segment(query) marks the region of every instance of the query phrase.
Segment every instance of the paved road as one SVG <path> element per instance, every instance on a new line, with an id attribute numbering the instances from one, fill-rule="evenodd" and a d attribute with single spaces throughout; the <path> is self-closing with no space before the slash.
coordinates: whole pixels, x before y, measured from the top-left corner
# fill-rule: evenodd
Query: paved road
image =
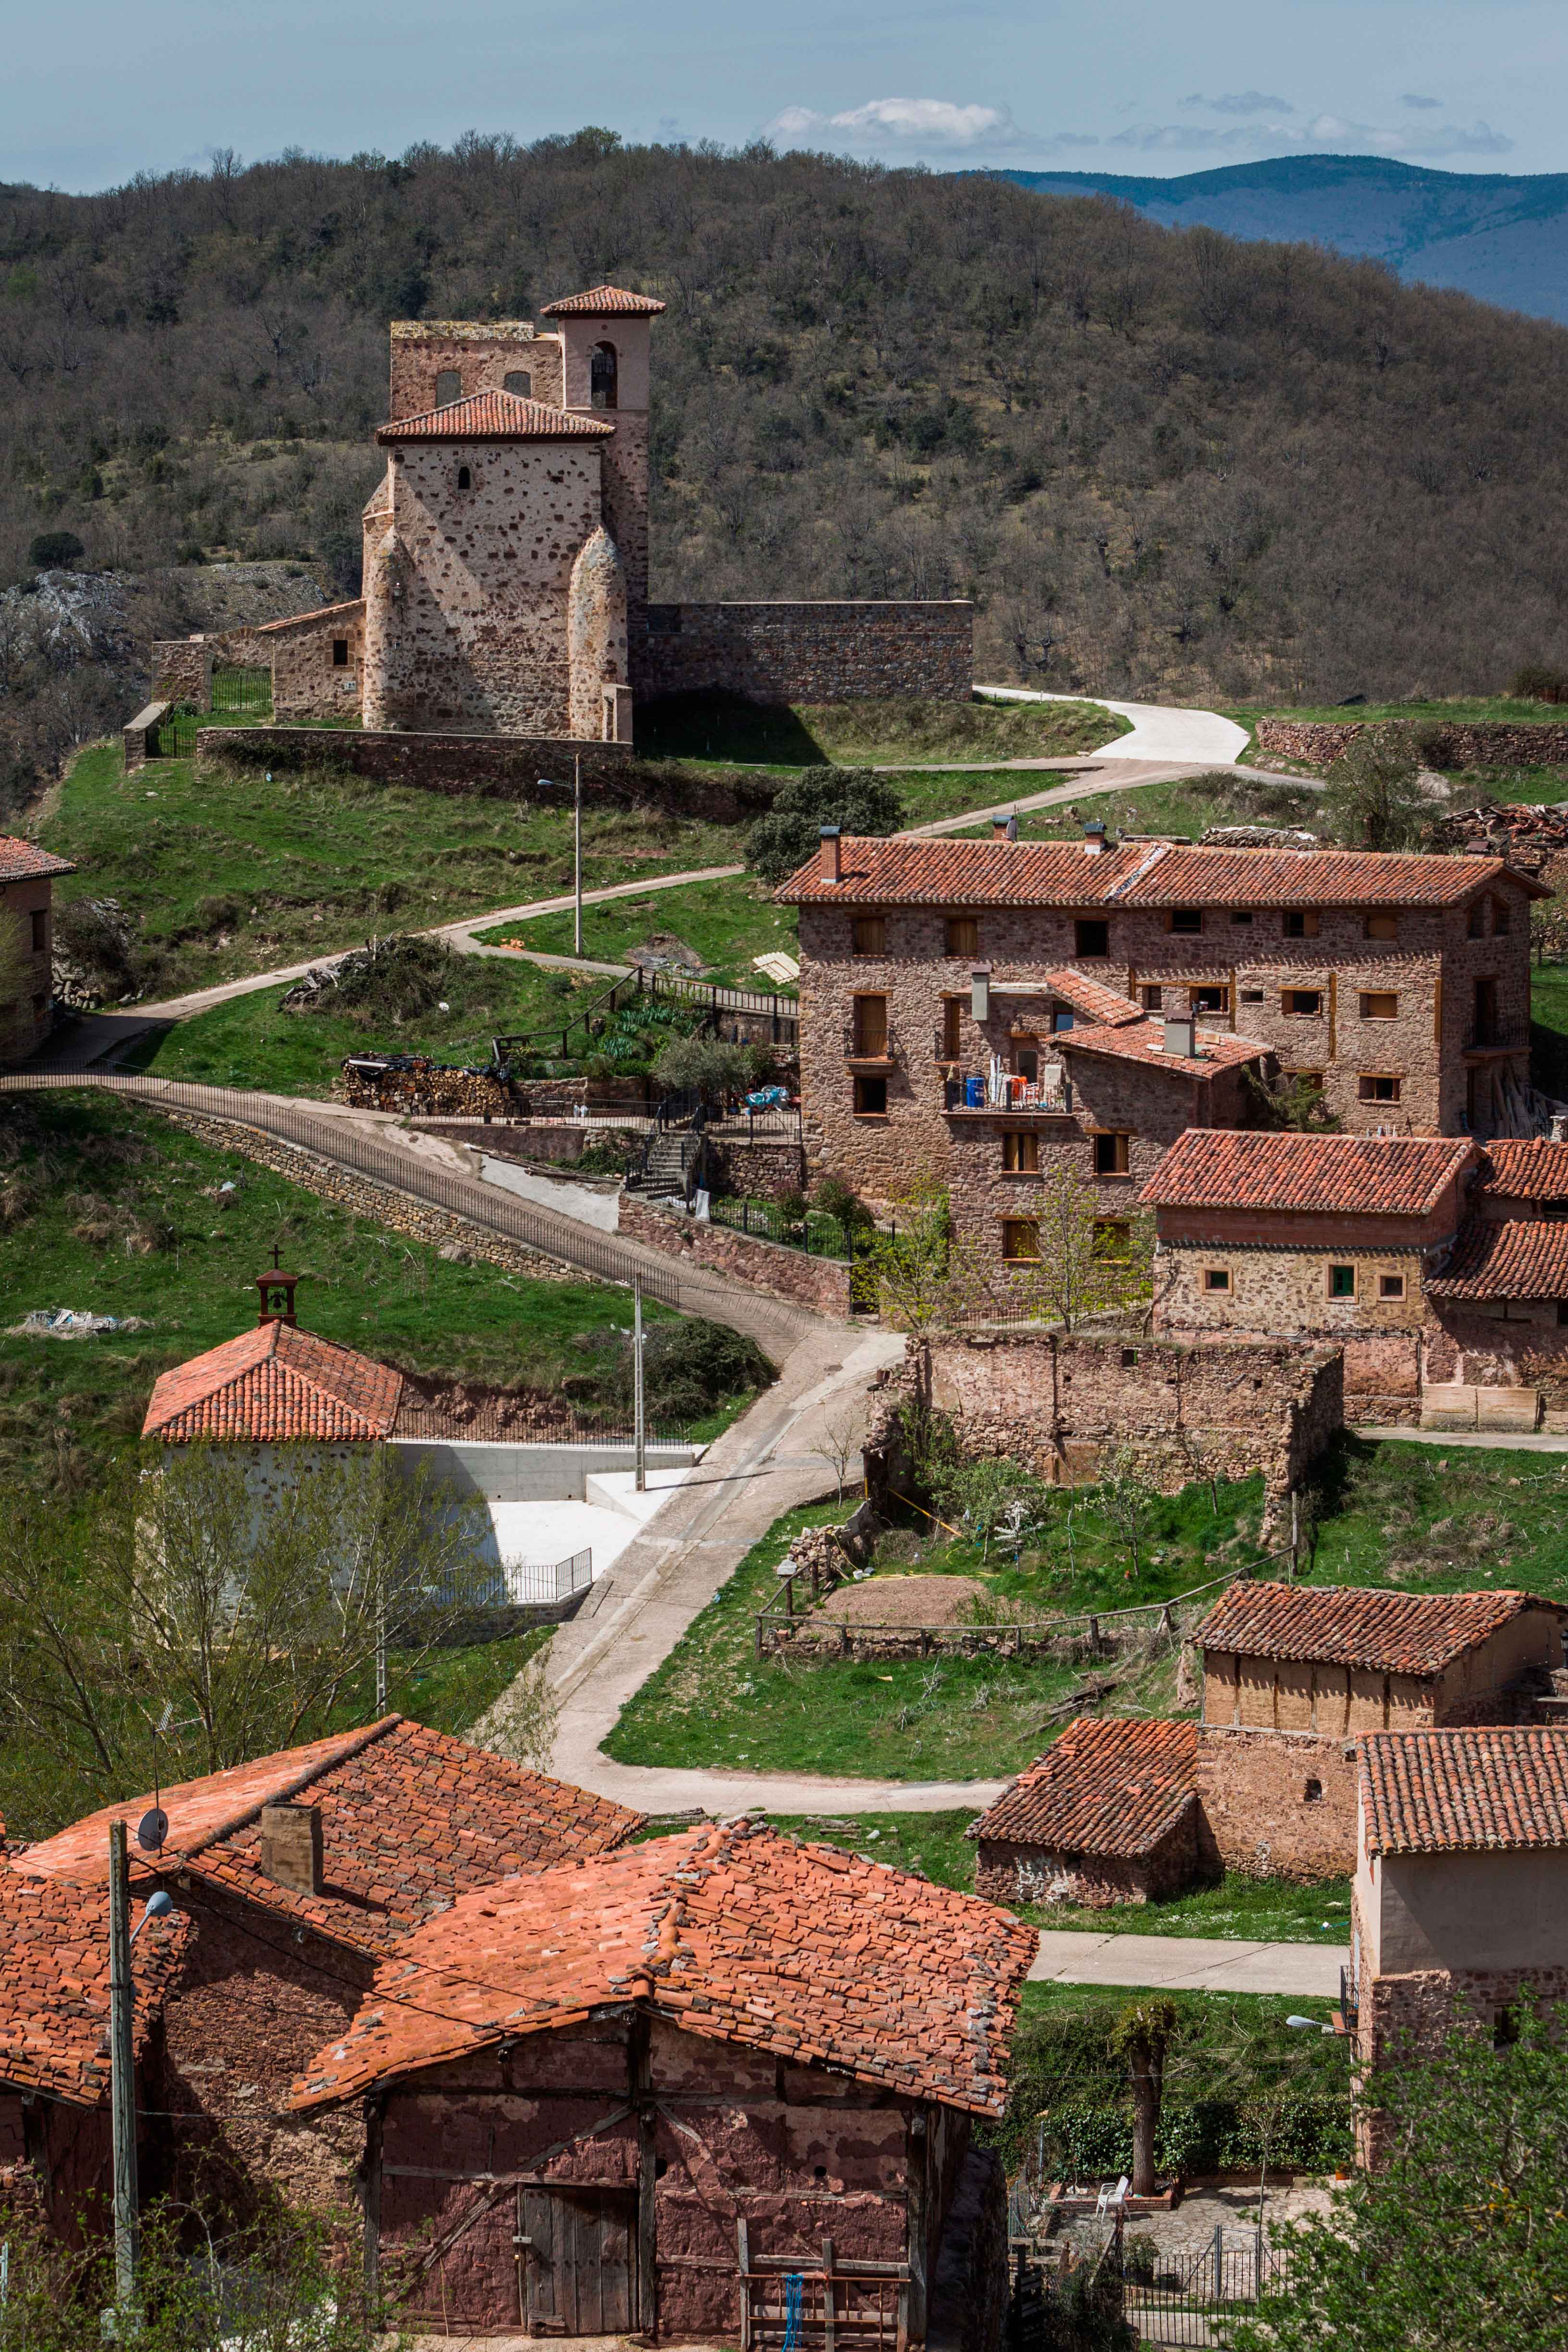
<path id="1" fill-rule="evenodd" d="M 1328 1997 L 1340 1994 L 1340 1969 L 1350 1964 L 1350 1948 L 1114 1934 L 1042 1929 L 1039 1955 L 1028 1974 L 1031 1981 Z"/>
<path id="2" fill-rule="evenodd" d="M 1521 1451 L 1551 1454 L 1568 1453 L 1568 1434 L 1544 1432 L 1528 1433 L 1463 1431 L 1440 1432 L 1413 1429 L 1397 1425 L 1352 1425 L 1348 1433 L 1353 1437 L 1383 1442 L 1399 1442 L 1437 1447 L 1447 1451 L 1458 1448 Z"/>
<path id="3" fill-rule="evenodd" d="M 1094 758 L 1173 761 L 1212 767 L 1234 765 L 1249 739 L 1246 730 L 1216 712 L 1110 700 L 1104 697 L 1069 696 L 1025 688 L 976 686 L 975 694 L 988 700 L 1035 702 L 1095 702 L 1131 722 L 1131 730 L 1095 749 Z"/>

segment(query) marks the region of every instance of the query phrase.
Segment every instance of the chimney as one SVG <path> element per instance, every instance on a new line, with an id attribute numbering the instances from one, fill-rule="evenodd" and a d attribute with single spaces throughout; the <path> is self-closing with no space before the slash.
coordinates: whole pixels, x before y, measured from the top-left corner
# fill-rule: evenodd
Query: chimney
<path id="1" fill-rule="evenodd" d="M 990 967 L 975 968 L 972 972 L 972 1017 L 976 1024 L 984 1024 L 989 1020 Z"/>
<path id="2" fill-rule="evenodd" d="M 263 1874 L 280 1885 L 303 1893 L 321 1895 L 323 1887 L 323 1843 L 320 1806 L 283 1802 L 263 1805 L 260 1819 L 260 1867 Z"/>
<path id="3" fill-rule="evenodd" d="M 1084 828 L 1086 855 L 1092 856 L 1103 853 L 1106 847 L 1106 829 L 1103 821 L 1087 821 Z"/>
<path id="4" fill-rule="evenodd" d="M 1196 1024 L 1191 1017 L 1166 1017 L 1163 1022 L 1163 1051 L 1166 1054 L 1186 1058 L 1196 1058 Z"/>
<path id="5" fill-rule="evenodd" d="M 1554 1142 L 1568 1141 L 1568 1114 L 1558 1113 L 1552 1116 L 1550 1139 Z"/>
<path id="6" fill-rule="evenodd" d="M 820 879 L 836 883 L 842 878 L 841 857 L 841 827 L 826 825 L 819 828 L 820 848 Z"/>

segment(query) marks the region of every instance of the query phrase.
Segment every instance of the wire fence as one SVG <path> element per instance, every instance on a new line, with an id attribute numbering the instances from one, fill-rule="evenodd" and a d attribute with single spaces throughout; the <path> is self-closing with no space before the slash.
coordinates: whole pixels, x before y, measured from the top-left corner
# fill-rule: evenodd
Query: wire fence
<path id="1" fill-rule="evenodd" d="M 506 1606 L 551 1605 L 560 1603 L 588 1589 L 593 1580 L 592 1551 L 590 1547 L 556 1562 L 505 1562 L 488 1580 L 462 1597 L 472 1605 L 483 1608 Z"/>

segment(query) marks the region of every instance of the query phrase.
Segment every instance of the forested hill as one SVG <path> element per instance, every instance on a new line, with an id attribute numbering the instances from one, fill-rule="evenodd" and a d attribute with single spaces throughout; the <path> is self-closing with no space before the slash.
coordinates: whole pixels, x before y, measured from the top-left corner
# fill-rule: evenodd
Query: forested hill
<path id="1" fill-rule="evenodd" d="M 1162 229 L 1104 200 L 1050 200 L 995 179 L 891 173 L 810 155 L 621 148 L 610 134 L 588 132 L 524 149 L 473 138 L 403 158 L 217 166 L 83 199 L 12 188 L 0 195 L 0 580 L 24 580 L 38 531 L 76 533 L 89 565 L 148 569 L 202 553 L 313 554 L 353 585 L 359 508 L 379 469 L 366 439 L 384 410 L 390 317 L 531 316 L 551 297 L 608 278 L 658 292 L 670 307 L 656 329 L 654 573 L 659 593 L 976 597 L 982 675 L 1109 692 L 1322 699 L 1489 688 L 1524 659 L 1563 660 L 1568 581 L 1568 333 L 1312 249 Z M 16 719 L 28 678 L 13 669 L 8 709 Z"/>

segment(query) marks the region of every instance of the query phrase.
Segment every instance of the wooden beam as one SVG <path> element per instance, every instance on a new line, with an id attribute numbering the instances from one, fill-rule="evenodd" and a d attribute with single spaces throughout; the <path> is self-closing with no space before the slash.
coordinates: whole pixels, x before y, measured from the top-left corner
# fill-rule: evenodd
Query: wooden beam
<path id="1" fill-rule="evenodd" d="M 909 2193 L 906 2252 L 910 2276 L 908 2301 L 908 2334 L 910 2343 L 924 2345 L 927 2330 L 927 2264 L 929 2116 L 924 2105 L 913 2107 L 909 2115 L 906 2136 L 906 2160 Z"/>

